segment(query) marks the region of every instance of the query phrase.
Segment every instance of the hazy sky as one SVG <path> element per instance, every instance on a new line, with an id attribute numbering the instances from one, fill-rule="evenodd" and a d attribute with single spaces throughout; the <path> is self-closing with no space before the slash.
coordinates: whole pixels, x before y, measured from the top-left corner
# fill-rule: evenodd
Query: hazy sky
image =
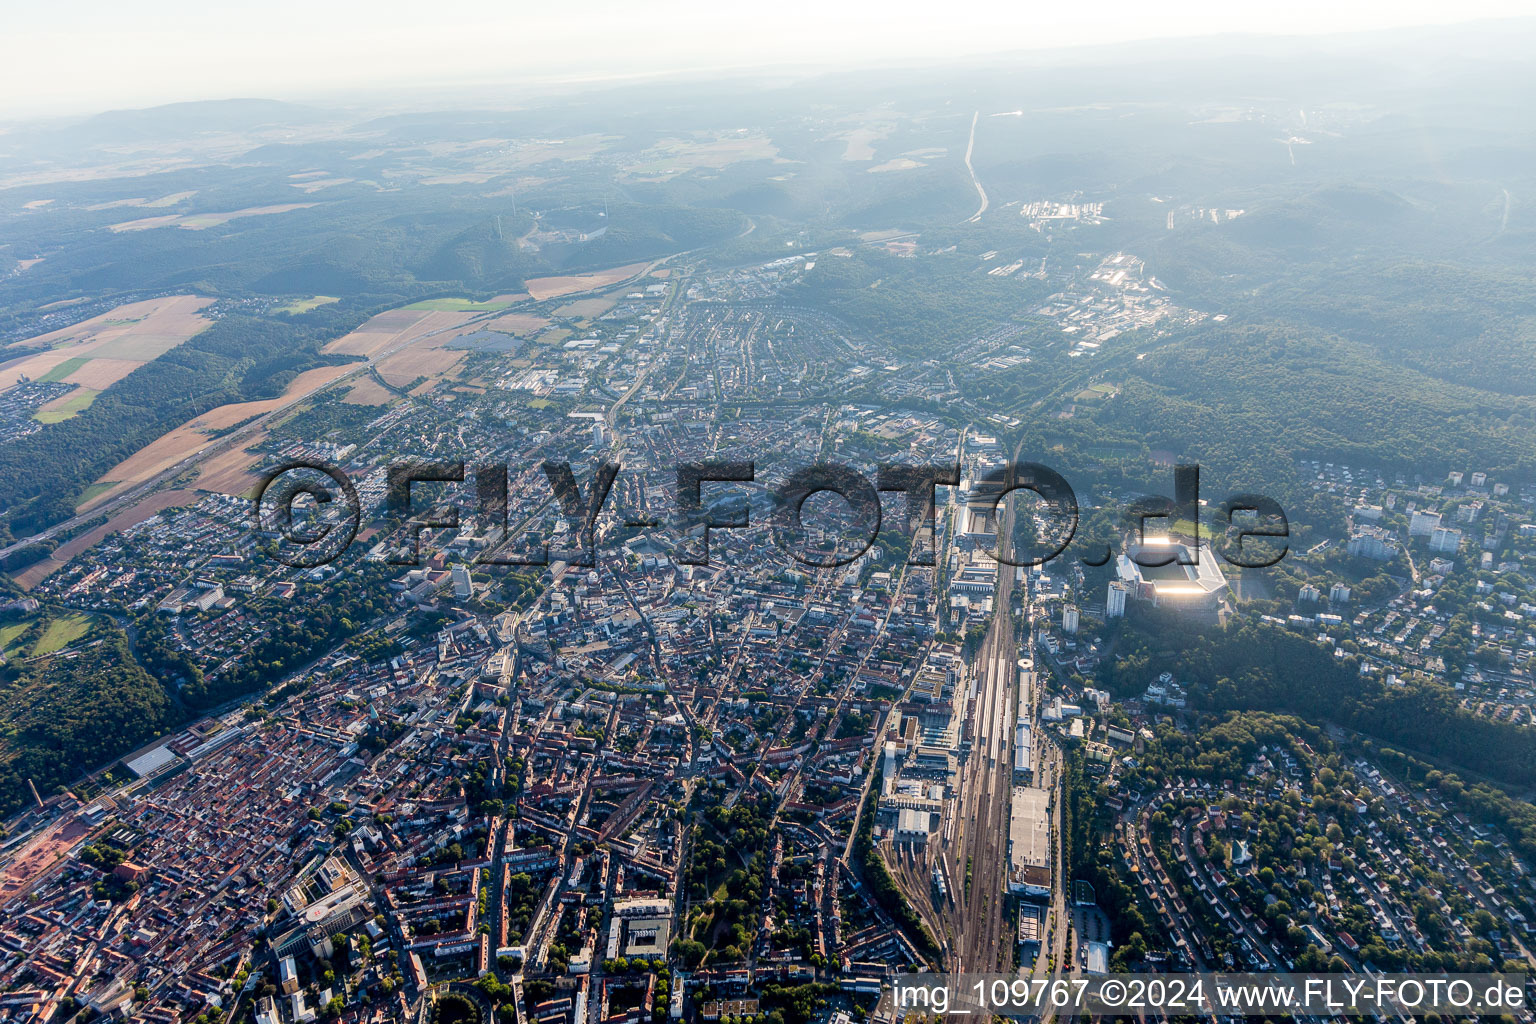
<path id="1" fill-rule="evenodd" d="M 529 76 L 582 78 L 647 72 L 798 63 L 835 65 L 887 60 L 939 59 L 969 54 L 1236 32 L 1314 34 L 1528 15 L 1530 0 L 1287 0 L 1283 3 L 1224 0 L 1102 0 L 1092 3 L 1028 0 L 943 3 L 932 0 L 783 0 L 750 4 L 737 0 L 595 0 L 564 2 L 465 0 L 268 0 L 245 11 L 207 0 L 78 0 L 69 3 L 12 3 L 0 34 L 0 116 L 87 112 L 175 101 L 246 96 L 301 100 L 341 89 L 518 80 Z"/>

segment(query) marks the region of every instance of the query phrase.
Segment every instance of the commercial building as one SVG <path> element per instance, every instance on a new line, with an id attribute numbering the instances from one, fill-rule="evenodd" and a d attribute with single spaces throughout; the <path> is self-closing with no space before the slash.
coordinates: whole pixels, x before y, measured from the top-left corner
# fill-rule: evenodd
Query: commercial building
<path id="1" fill-rule="evenodd" d="M 925 844 L 929 837 L 932 817 L 930 811 L 915 809 L 901 809 L 898 813 L 898 821 L 896 833 L 896 841 L 917 844 Z"/>
<path id="2" fill-rule="evenodd" d="M 1028 722 L 1021 721 L 1016 724 L 1014 747 L 1014 781 L 1028 781 L 1033 775 L 1033 757 L 1032 730 Z"/>
<path id="3" fill-rule="evenodd" d="M 1043 922 L 1044 908 L 1033 904 L 1023 903 L 1018 906 L 1018 941 L 1021 947 L 1020 951 L 1022 963 L 1027 966 L 1039 955 L 1044 929 Z"/>
<path id="4" fill-rule="evenodd" d="M 1017 895 L 1040 897 L 1049 896 L 1051 881 L 1050 840 L 1050 791 L 1038 787 L 1017 785 L 1012 788 L 1008 844 L 1009 871 L 1008 875 L 1009 891 Z"/>

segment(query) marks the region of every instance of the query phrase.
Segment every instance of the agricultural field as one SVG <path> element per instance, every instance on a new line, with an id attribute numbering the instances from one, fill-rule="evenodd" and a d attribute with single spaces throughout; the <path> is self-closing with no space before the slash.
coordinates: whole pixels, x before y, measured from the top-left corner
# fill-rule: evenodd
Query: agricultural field
<path id="1" fill-rule="evenodd" d="M 37 379 L 41 382 L 60 382 L 85 365 L 90 359 L 83 357 L 73 357 L 63 361 Z"/>
<path id="2" fill-rule="evenodd" d="M 263 429 L 255 432 L 249 439 L 216 454 L 201 462 L 194 483 L 198 490 L 237 496 L 252 494 L 261 476 L 256 472 L 258 457 L 251 454 L 247 449 L 257 447 L 267 439 L 269 433 Z"/>
<path id="3" fill-rule="evenodd" d="M 106 472 L 87 493 L 89 497 L 79 505 L 80 511 L 86 511 L 174 466 L 207 447 L 220 432 L 303 398 L 354 369 L 351 364 L 318 367 L 298 375 L 279 398 L 219 406 L 164 434 Z"/>
<path id="4" fill-rule="evenodd" d="M 556 276 L 533 279 L 526 282 L 528 293 L 535 299 L 541 301 L 570 294 L 607 287 L 637 276 L 649 265 L 645 263 L 633 263 L 627 265 L 584 274 Z"/>
<path id="5" fill-rule="evenodd" d="M 479 301 L 466 298 L 442 298 L 425 300 L 403 307 L 409 310 L 440 312 L 493 312 L 505 309 L 527 297 L 525 294 L 497 296 L 491 300 Z"/>
<path id="6" fill-rule="evenodd" d="M 355 405 L 384 405 L 394 400 L 395 395 L 368 377 L 361 378 L 348 389 L 342 400 L 344 404 Z"/>
<path id="7" fill-rule="evenodd" d="M 525 313 L 510 313 L 490 321 L 486 326 L 489 330 L 521 336 L 531 335 L 548 326 L 550 322 L 547 318 Z"/>
<path id="8" fill-rule="evenodd" d="M 166 208 L 184 201 L 197 194 L 197 189 L 169 194 L 155 199 L 140 197 L 115 200 L 94 204 L 86 207 L 87 212 L 97 212 L 105 210 L 125 207 L 146 208 Z"/>
<path id="9" fill-rule="evenodd" d="M 111 225 L 108 229 L 117 233 L 146 230 L 161 227 L 174 226 L 187 230 L 203 230 L 221 225 L 237 219 L 278 214 L 314 207 L 316 203 L 297 203 L 293 204 L 278 204 L 231 211 L 178 215 L 164 215 L 138 219 Z"/>
<path id="10" fill-rule="evenodd" d="M 321 306 L 335 303 L 341 300 L 337 297 L 317 295 L 309 298 L 294 301 L 275 308 L 275 312 L 293 315 L 297 315 L 309 312 Z"/>
<path id="11" fill-rule="evenodd" d="M 0 353 L 20 351 L 22 356 L 0 367 L 0 389 L 12 387 L 23 379 L 72 383 L 99 391 L 113 384 L 141 366 L 176 347 L 207 327 L 212 322 L 199 314 L 213 299 L 183 294 L 121 306 L 101 316 L 0 349 Z"/>
<path id="12" fill-rule="evenodd" d="M 906 157 L 897 157 L 867 169 L 867 173 L 884 173 L 916 169 L 925 166 L 924 162 Z"/>
<path id="13" fill-rule="evenodd" d="M 81 387 L 60 398 L 48 403 L 39 409 L 34 418 L 45 424 L 59 422 L 71 418 L 88 407 L 100 393 L 99 389 Z"/>
<path id="14" fill-rule="evenodd" d="M 358 329 L 323 346 L 324 353 L 361 356 L 375 362 L 388 385 L 426 387 L 457 369 L 466 353 L 447 347 L 457 335 L 473 330 L 477 313 L 445 310 L 395 309 L 376 315 Z M 97 477 L 77 509 L 83 513 L 206 450 L 222 432 L 305 397 L 341 377 L 359 370 L 361 363 L 317 367 L 298 375 L 279 398 L 222 405 L 164 433 Z M 225 493 L 245 493 L 253 482 L 251 459 L 241 447 L 216 453 L 196 486 Z M 373 383 L 356 382 L 362 390 L 350 404 L 379 404 L 388 400 L 388 392 Z M 543 319 L 523 317 L 508 323 L 528 329 L 544 323 Z M 89 364 L 72 369 L 63 380 L 76 381 L 91 368 Z M 48 411 L 64 419 L 65 408 Z M 88 404 L 82 397 L 74 412 Z"/>
<path id="15" fill-rule="evenodd" d="M 559 307 L 554 311 L 557 316 L 572 318 L 592 318 L 600 316 L 607 312 L 616 304 L 613 297 L 593 297 L 574 300 Z"/>
<path id="16" fill-rule="evenodd" d="M 327 354 L 359 355 L 371 359 L 379 359 L 425 336 L 462 327 L 470 320 L 473 314 L 453 311 L 434 311 L 406 308 L 386 311 L 373 317 L 354 331 L 325 345 L 322 351 Z"/>
<path id="17" fill-rule="evenodd" d="M 660 181 L 697 169 L 717 170 L 742 161 L 762 160 L 779 161 L 779 150 L 767 136 L 759 134 L 734 134 L 714 139 L 668 138 L 642 152 L 636 160 L 625 168 L 627 174 L 643 180 Z"/>
<path id="18" fill-rule="evenodd" d="M 452 343 L 452 338 L 440 337 L 412 344 L 380 360 L 377 365 L 378 374 L 390 385 L 403 388 L 422 377 L 430 378 L 419 387 L 429 389 L 432 381 L 449 374 L 465 359 L 465 349 L 450 349 L 444 346 Z"/>

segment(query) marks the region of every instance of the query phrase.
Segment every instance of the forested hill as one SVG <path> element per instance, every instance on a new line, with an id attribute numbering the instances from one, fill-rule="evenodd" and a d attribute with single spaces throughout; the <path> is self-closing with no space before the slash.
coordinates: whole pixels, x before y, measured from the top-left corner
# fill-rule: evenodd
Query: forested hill
<path id="1" fill-rule="evenodd" d="M 1118 698 L 1138 693 L 1163 670 L 1190 685 L 1193 701 L 1202 707 L 1215 710 L 1251 709 L 1291 713 L 1315 722 L 1334 722 L 1441 761 L 1521 787 L 1536 785 L 1536 730 L 1475 716 L 1460 707 L 1453 692 L 1443 684 L 1423 680 L 1391 685 L 1378 675 L 1360 675 L 1357 659 L 1335 657 L 1332 650 L 1282 628 L 1247 622 L 1209 631 L 1196 631 L 1185 624 L 1163 630 L 1151 622 L 1129 626 L 1120 638 L 1118 656 L 1104 661 L 1099 680 Z"/>
<path id="2" fill-rule="evenodd" d="M 177 720 L 173 704 L 160 684 L 132 658 L 125 635 L 113 625 L 97 622 L 90 639 L 66 652 L 6 666 L 0 673 L 0 805 L 0 818 L 14 812 L 28 800 L 27 781 L 31 780 L 43 796 L 81 775 L 141 746 L 175 726 Z"/>
<path id="3" fill-rule="evenodd" d="M 1210 467 L 1235 471 L 1240 467 L 1265 466 L 1274 473 L 1300 457 L 1336 459 L 1415 471 L 1430 465 L 1477 465 L 1489 472 L 1528 476 L 1536 469 L 1536 398 L 1489 393 L 1432 377 L 1420 370 L 1381 360 L 1365 346 L 1312 327 L 1270 322 L 1244 325 L 1229 323 L 1201 328 L 1146 355 L 1126 377 L 1123 393 L 1100 420 L 1139 432 L 1152 447 L 1172 448 Z"/>

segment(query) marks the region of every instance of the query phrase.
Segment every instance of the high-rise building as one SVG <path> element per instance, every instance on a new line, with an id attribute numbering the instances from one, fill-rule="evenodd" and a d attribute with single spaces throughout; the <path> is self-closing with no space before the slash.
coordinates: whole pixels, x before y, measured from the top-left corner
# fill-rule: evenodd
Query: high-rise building
<path id="1" fill-rule="evenodd" d="M 1378 527 L 1360 526 L 1353 530 L 1347 545 L 1347 551 L 1352 556 L 1369 558 L 1381 561 L 1386 561 L 1396 557 L 1398 546 L 1391 532 Z"/>
<path id="2" fill-rule="evenodd" d="M 1118 580 L 1109 583 L 1106 605 L 1106 618 L 1124 617 L 1125 612 L 1126 600 L 1130 587 L 1122 581 Z"/>
<path id="3" fill-rule="evenodd" d="M 1065 633 L 1076 633 L 1079 626 L 1079 611 L 1077 607 L 1069 604 L 1064 607 L 1062 614 L 1062 628 Z"/>
<path id="4" fill-rule="evenodd" d="M 1432 532 L 1429 546 L 1432 551 L 1447 553 L 1454 553 L 1458 551 L 1463 537 L 1461 530 L 1453 528 L 1438 527 Z"/>
<path id="5" fill-rule="evenodd" d="M 1441 525 L 1441 514 L 1434 512 L 1420 510 L 1412 513 L 1409 525 L 1409 536 L 1431 536 Z"/>

